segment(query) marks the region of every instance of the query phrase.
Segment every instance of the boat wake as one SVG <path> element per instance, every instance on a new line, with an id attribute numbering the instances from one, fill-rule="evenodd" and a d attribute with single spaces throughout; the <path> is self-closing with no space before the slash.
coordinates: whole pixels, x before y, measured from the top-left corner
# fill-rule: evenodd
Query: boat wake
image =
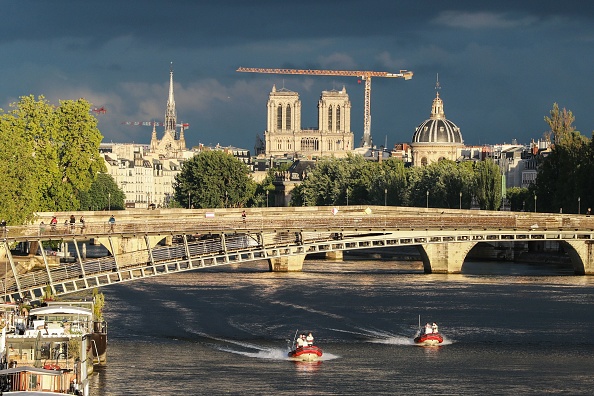
<path id="1" fill-rule="evenodd" d="M 263 359 L 278 360 L 289 360 L 287 355 L 287 351 L 282 348 L 271 348 L 261 347 L 254 345 L 249 346 L 244 346 L 253 350 L 240 350 L 233 348 L 229 346 L 218 346 L 217 349 L 226 352 L 236 354 L 253 358 Z"/>
<path id="2" fill-rule="evenodd" d="M 414 341 L 414 336 L 410 336 L 402 335 L 380 330 L 359 328 L 358 331 L 354 331 L 337 329 L 329 329 L 338 332 L 346 333 L 365 338 L 365 342 L 382 344 L 399 345 L 405 345 L 418 346 Z M 443 341 L 439 346 L 452 344 L 456 341 L 443 337 Z"/>
<path id="3" fill-rule="evenodd" d="M 359 328 L 357 331 L 337 329 L 330 329 L 334 331 L 345 333 L 357 336 L 363 338 L 364 342 L 377 343 L 399 345 L 413 345 L 414 341 L 409 337 L 398 335 L 388 332 L 380 330 Z"/>
<path id="4" fill-rule="evenodd" d="M 252 343 L 209 336 L 205 334 L 200 334 L 204 337 L 218 342 L 217 344 L 213 344 L 214 348 L 221 351 L 249 357 L 253 358 L 275 360 L 293 360 L 288 357 L 289 347 L 272 347 L 264 346 Z M 318 359 L 320 361 L 332 360 L 338 358 L 339 356 L 324 352 L 323 356 Z"/>
<path id="5" fill-rule="evenodd" d="M 414 339 L 410 337 L 406 337 L 401 335 L 386 334 L 380 337 L 370 339 L 369 342 L 374 343 L 384 344 L 397 345 L 415 345 Z"/>
<path id="6" fill-rule="evenodd" d="M 272 348 L 259 346 L 252 344 L 245 344 L 244 347 L 252 350 L 241 350 L 228 346 L 217 346 L 216 349 L 226 352 L 236 354 L 253 358 L 274 360 L 278 360 L 295 361 L 288 356 L 289 348 L 278 348 L 274 347 Z M 316 361 L 325 361 L 337 359 L 339 356 L 324 352 L 324 354 Z"/>

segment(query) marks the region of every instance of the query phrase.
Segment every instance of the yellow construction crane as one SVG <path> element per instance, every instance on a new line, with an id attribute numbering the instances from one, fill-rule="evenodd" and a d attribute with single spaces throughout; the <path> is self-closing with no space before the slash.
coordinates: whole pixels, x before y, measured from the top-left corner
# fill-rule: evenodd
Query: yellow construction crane
<path id="1" fill-rule="evenodd" d="M 365 81 L 364 125 L 364 132 L 361 144 L 362 147 L 371 147 L 372 143 L 371 134 L 371 114 L 370 110 L 371 88 L 371 77 L 380 77 L 403 78 L 407 81 L 413 77 L 413 71 L 402 70 L 398 73 L 394 73 L 373 71 L 352 71 L 330 70 L 321 70 L 281 69 L 257 68 L 250 68 L 240 67 L 236 71 L 243 72 L 278 74 L 310 75 L 327 76 L 347 76 L 358 77 Z"/>

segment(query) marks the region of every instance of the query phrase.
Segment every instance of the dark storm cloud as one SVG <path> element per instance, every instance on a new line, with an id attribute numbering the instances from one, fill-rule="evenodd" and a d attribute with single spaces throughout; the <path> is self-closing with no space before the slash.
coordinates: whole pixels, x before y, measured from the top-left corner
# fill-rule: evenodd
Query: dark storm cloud
<path id="1" fill-rule="evenodd" d="M 99 2 L 63 1 L 8 1 L 3 4 L 4 21 L 0 26 L 0 77 L 0 108 L 26 94 L 44 95 L 51 100 L 85 97 L 97 105 L 107 106 L 108 113 L 99 117 L 104 140 L 148 142 L 151 130 L 121 126 L 123 121 L 162 120 L 166 106 L 169 65 L 173 61 L 178 119 L 192 125 L 186 136 L 190 144 L 206 143 L 242 146 L 251 150 L 256 134 L 262 134 L 266 124 L 266 101 L 273 83 L 301 93 L 304 126 L 317 126 L 317 101 L 322 90 L 346 87 L 352 102 L 352 126 L 357 142 L 362 133 L 363 91 L 356 78 L 294 76 L 236 73 L 238 66 L 280 68 L 398 71 L 403 68 L 415 71 L 411 81 L 374 78 L 372 93 L 372 133 L 376 142 L 392 144 L 410 139 L 416 125 L 428 117 L 438 72 L 447 117 L 460 126 L 467 144 L 510 142 L 513 137 L 524 143 L 540 137 L 547 127 L 543 120 L 555 101 L 574 112 L 577 128 L 588 136 L 594 125 L 590 110 L 594 95 L 589 85 L 594 41 L 593 6 L 590 2 L 516 1 L 483 2 L 473 1 L 333 1 L 303 0 L 298 2 L 277 0 L 163 1 L 125 1 L 107 0 Z"/>

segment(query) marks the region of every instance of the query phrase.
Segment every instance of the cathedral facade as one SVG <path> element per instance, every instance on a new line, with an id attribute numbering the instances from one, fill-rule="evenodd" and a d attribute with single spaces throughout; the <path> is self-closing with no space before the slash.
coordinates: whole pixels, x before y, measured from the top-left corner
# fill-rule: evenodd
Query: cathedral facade
<path id="1" fill-rule="evenodd" d="M 351 131 L 350 119 L 351 105 L 348 95 L 344 87 L 339 91 L 323 91 L 318 104 L 318 129 L 301 129 L 301 103 L 298 93 L 283 88 L 278 90 L 273 86 L 267 105 L 267 128 L 264 134 L 265 157 L 285 157 L 289 156 L 309 158 L 316 158 L 324 156 L 345 157 L 347 152 L 353 150 L 354 135 Z"/>

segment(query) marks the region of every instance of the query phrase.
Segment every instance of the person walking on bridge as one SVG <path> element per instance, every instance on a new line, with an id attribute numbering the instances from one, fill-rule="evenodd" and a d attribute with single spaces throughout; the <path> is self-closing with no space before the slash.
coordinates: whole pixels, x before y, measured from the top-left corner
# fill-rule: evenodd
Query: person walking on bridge
<path id="1" fill-rule="evenodd" d="M 114 215 L 110 215 L 112 216 L 109 218 L 108 222 L 110 226 L 110 232 L 113 232 L 115 223 L 115 219 Z"/>
<path id="2" fill-rule="evenodd" d="M 71 233 L 74 233 L 76 224 L 76 219 L 73 213 L 70 217 L 70 229 Z"/>

